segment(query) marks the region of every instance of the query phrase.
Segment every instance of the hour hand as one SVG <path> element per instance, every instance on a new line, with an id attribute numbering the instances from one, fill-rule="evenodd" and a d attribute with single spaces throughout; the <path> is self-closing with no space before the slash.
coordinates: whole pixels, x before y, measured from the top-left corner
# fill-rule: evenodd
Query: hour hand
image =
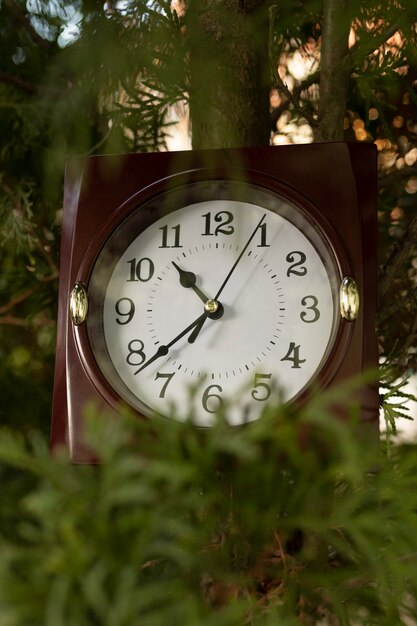
<path id="1" fill-rule="evenodd" d="M 158 359 L 168 354 L 171 347 L 175 344 L 181 339 L 192 331 L 196 327 L 200 327 L 200 322 L 207 317 L 207 313 L 205 312 L 196 319 L 175 337 L 166 345 L 160 345 L 157 351 L 140 366 L 134 373 L 135 376 Z"/>
<path id="2" fill-rule="evenodd" d="M 196 284 L 196 275 L 192 272 L 184 270 L 180 267 L 173 261 L 171 262 L 179 274 L 180 285 L 186 288 L 191 288 L 205 304 L 209 299 L 199 288 Z"/>

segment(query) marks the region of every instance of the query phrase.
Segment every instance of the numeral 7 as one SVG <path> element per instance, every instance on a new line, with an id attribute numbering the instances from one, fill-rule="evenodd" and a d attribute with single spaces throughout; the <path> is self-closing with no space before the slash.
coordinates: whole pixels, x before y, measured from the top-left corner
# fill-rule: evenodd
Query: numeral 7
<path id="1" fill-rule="evenodd" d="M 159 398 L 164 398 L 167 387 L 169 383 L 172 379 L 175 374 L 175 372 L 171 373 L 162 373 L 158 372 L 156 375 L 155 380 L 158 380 L 159 378 L 166 379 L 162 386 L 161 390 L 159 394 Z"/>

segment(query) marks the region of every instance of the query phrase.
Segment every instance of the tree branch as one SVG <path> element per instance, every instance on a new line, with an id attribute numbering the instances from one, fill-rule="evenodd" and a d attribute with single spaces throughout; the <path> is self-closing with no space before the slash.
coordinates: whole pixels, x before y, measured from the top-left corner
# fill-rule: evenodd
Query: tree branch
<path id="1" fill-rule="evenodd" d="M 38 287 L 33 287 L 26 290 L 13 298 L 7 303 L 0 308 L 0 315 L 7 313 L 12 309 L 18 304 L 24 301 L 33 295 L 38 289 Z"/>
<path id="2" fill-rule="evenodd" d="M 415 347 L 417 338 L 417 314 L 413 320 L 410 327 L 406 341 L 402 347 L 402 353 L 405 360 L 409 355 L 411 348 Z"/>
<path id="3" fill-rule="evenodd" d="M 272 111 L 272 119 L 275 124 L 284 111 L 288 110 L 291 104 L 293 105 L 295 110 L 307 120 L 312 127 L 318 127 L 318 120 L 308 113 L 300 104 L 300 99 L 302 92 L 306 90 L 313 85 L 320 83 L 320 72 L 317 71 L 305 79 L 301 84 L 294 88 L 293 92 L 291 94 L 291 99 L 287 99 Z M 281 91 L 278 85 L 274 86 L 277 90 Z M 275 130 L 275 126 L 274 126 L 273 130 Z M 284 84 L 286 88 L 285 82 Z"/>
<path id="4" fill-rule="evenodd" d="M 0 325 L 6 325 L 21 326 L 23 327 L 28 325 L 28 324 L 27 320 L 10 316 L 0 316 Z"/>
<path id="5" fill-rule="evenodd" d="M 27 289 L 11 298 L 7 303 L 0 307 L 0 316 L 0 320 L 12 319 L 12 316 L 4 315 L 9 313 L 16 305 L 20 304 L 28 299 L 35 293 L 39 290 L 40 286 L 41 285 L 37 285 Z M 46 283 L 51 282 L 55 280 L 59 277 L 58 271 L 56 271 L 51 274 L 47 276 L 43 277 L 38 281 L 41 283 Z M 11 323 L 9 322 L 0 322 L 1 323 Z"/>
<path id="6" fill-rule="evenodd" d="M 359 55 L 363 58 L 366 58 L 382 46 L 404 25 L 409 23 L 408 13 L 405 11 L 391 24 L 386 27 L 381 33 L 375 35 L 371 40 L 366 47 L 362 46 L 359 41 L 356 41 L 350 52 L 352 58 L 356 60 Z"/>
<path id="7" fill-rule="evenodd" d="M 378 281 L 378 307 L 380 307 L 382 301 L 387 292 L 392 281 L 395 276 L 402 268 L 403 264 L 411 254 L 414 247 L 417 246 L 417 217 L 415 217 L 411 223 L 407 232 L 403 238 L 394 244 L 391 254 L 381 269 Z"/>
<path id="8" fill-rule="evenodd" d="M 319 73 L 315 73 L 294 90 L 292 93 L 286 84 L 282 79 L 277 69 L 277 60 L 275 57 L 273 43 L 273 28 L 277 15 L 278 7 L 274 5 L 269 8 L 269 60 L 274 83 L 273 88 L 275 88 L 283 94 L 287 100 L 280 113 L 287 109 L 290 103 L 297 112 L 305 118 L 312 127 L 318 127 L 318 121 L 308 112 L 304 110 L 300 103 L 300 96 L 302 92 L 310 86 L 318 81 Z"/>
<path id="9" fill-rule="evenodd" d="M 24 80 L 18 77 L 8 73 L 0 71 L 0 82 L 11 84 L 29 93 L 37 93 L 38 89 L 35 85 Z"/>
<path id="10" fill-rule="evenodd" d="M 400 169 L 396 169 L 388 172 L 381 172 L 378 176 L 378 182 L 380 186 L 386 184 L 394 179 L 398 180 L 396 179 L 406 178 L 417 174 L 417 166 L 414 165 L 410 166 L 406 166 Z"/>
<path id="11" fill-rule="evenodd" d="M 245 0 L 243 13 L 236 0 L 188 0 L 185 18 L 187 42 L 189 50 L 189 99 L 192 130 L 193 147 L 199 149 L 203 148 L 270 145 L 270 111 L 269 104 L 270 82 L 263 69 L 268 66 L 268 39 L 261 35 L 268 27 L 268 15 L 264 0 Z M 210 68 L 206 65 L 210 57 Z M 207 68 L 203 73 L 201 67 Z"/>
<path id="12" fill-rule="evenodd" d="M 13 0 L 3 0 L 4 5 L 11 15 L 13 15 L 16 19 L 28 33 L 34 42 L 35 43 L 45 50 L 49 50 L 50 46 L 50 43 L 42 37 L 39 34 L 33 26 L 25 13 L 17 6 Z"/>
<path id="13" fill-rule="evenodd" d="M 384 321 L 396 313 L 400 310 L 406 305 L 410 303 L 417 303 L 417 287 L 415 287 L 403 297 L 395 298 L 394 302 L 387 307 L 383 309 L 379 312 L 378 319 L 379 324 Z"/>
<path id="14" fill-rule="evenodd" d="M 51 319 L 47 319 L 43 317 L 35 320 L 30 320 L 16 317 L 10 315 L 6 316 L 0 316 L 0 325 L 9 325 L 13 326 L 42 328 L 45 327 L 51 327 L 55 325 L 55 321 Z"/>
<path id="15" fill-rule="evenodd" d="M 324 0 L 323 6 L 321 61 L 320 101 L 319 106 L 319 126 L 315 135 L 316 141 L 338 141 L 343 140 L 343 124 L 346 108 L 348 93 L 350 70 L 351 71 L 348 43 L 351 21 L 351 13 L 349 0 Z"/>

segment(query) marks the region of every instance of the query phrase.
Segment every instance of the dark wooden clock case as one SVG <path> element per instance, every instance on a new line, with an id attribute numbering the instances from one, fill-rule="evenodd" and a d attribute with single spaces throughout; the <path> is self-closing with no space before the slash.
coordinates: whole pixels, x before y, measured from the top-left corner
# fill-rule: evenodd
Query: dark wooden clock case
<path id="1" fill-rule="evenodd" d="M 117 413 L 118 398 L 99 370 L 89 347 L 85 325 L 74 326 L 69 316 L 69 295 L 75 283 L 80 282 L 88 286 L 91 270 L 103 244 L 114 229 L 129 213 L 157 194 L 180 184 L 206 179 L 230 179 L 252 183 L 286 196 L 302 207 L 327 237 L 337 258 L 341 276 L 353 276 L 359 288 L 361 306 L 358 318 L 353 323 L 342 319 L 335 345 L 315 382 L 320 387 L 338 383 L 377 365 L 377 352 L 375 332 L 377 252 L 376 167 L 376 150 L 373 144 L 336 143 L 273 147 L 91 157 L 68 164 L 65 182 L 56 357 L 51 442 L 52 448 L 66 446 L 73 462 L 90 462 L 92 457 L 83 442 L 83 422 L 85 405 L 92 401 Z M 378 432 L 378 391 L 371 385 L 361 389 L 362 420 Z M 306 400 L 307 392 L 298 401 Z"/>

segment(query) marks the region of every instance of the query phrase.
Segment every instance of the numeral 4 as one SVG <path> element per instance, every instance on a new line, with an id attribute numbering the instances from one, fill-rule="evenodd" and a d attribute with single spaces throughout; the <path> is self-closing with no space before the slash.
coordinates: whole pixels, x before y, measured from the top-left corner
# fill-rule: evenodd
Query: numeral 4
<path id="1" fill-rule="evenodd" d="M 288 361 L 292 362 L 292 368 L 300 368 L 302 363 L 306 362 L 306 359 L 300 359 L 300 345 L 296 345 L 295 342 L 290 342 L 288 350 L 286 354 L 280 361 Z"/>

